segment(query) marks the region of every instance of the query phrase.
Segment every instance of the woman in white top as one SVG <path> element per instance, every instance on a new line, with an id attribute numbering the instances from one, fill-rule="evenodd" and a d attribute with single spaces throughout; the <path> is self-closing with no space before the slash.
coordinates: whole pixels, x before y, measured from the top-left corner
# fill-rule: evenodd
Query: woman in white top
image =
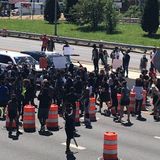
<path id="1" fill-rule="evenodd" d="M 137 78 L 135 82 L 135 86 L 133 86 L 133 92 L 135 92 L 136 105 L 135 106 L 135 114 L 139 114 L 138 115 L 137 119 L 141 119 L 142 118 L 141 114 L 143 99 L 143 89 L 142 80 L 139 78 Z"/>

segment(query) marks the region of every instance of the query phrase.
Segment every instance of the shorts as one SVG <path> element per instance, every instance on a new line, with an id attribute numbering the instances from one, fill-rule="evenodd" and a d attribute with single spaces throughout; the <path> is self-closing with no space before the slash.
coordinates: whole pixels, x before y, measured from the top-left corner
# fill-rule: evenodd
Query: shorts
<path id="1" fill-rule="evenodd" d="M 47 108 L 39 108 L 38 111 L 38 119 L 44 118 L 45 119 L 49 118 L 48 117 L 49 109 Z"/>
<path id="2" fill-rule="evenodd" d="M 74 136 L 74 132 L 72 130 L 68 129 L 65 128 L 66 135 L 68 139 L 72 139 Z"/>
<path id="3" fill-rule="evenodd" d="M 128 106 L 130 104 L 130 100 L 128 99 L 121 99 L 120 101 L 120 105 L 123 106 Z"/>

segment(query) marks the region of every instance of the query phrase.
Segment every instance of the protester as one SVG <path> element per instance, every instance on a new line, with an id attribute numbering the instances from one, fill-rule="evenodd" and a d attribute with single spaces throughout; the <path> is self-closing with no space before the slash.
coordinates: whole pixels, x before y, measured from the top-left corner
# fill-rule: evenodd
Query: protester
<path id="1" fill-rule="evenodd" d="M 154 47 L 153 51 L 150 52 L 150 68 L 156 69 L 155 68 L 153 62 L 152 62 L 156 53 L 157 53 L 157 49 L 155 48 Z"/>
<path id="2" fill-rule="evenodd" d="M 124 74 L 126 73 L 126 78 L 128 78 L 128 70 L 130 59 L 130 54 L 129 56 L 130 50 L 127 50 L 126 53 L 121 52 L 123 53 L 123 57 L 122 66 L 123 66 Z"/>
<path id="3" fill-rule="evenodd" d="M 103 53 L 105 65 L 108 65 L 108 60 L 109 56 L 107 50 L 103 50 Z"/>
<path id="4" fill-rule="evenodd" d="M 38 96 L 39 103 L 38 114 L 38 118 L 41 125 L 40 132 L 41 133 L 45 132 L 45 128 L 46 120 L 48 117 L 49 110 L 51 103 L 51 99 L 50 95 L 49 90 L 48 80 L 45 79 L 43 82 L 42 86 L 43 86 Z"/>
<path id="5" fill-rule="evenodd" d="M 99 66 L 98 61 L 99 63 L 99 57 L 98 50 L 96 44 L 93 45 L 92 55 L 92 59 L 94 67 L 94 71 L 97 75 L 99 71 Z"/>
<path id="6" fill-rule="evenodd" d="M 82 99 L 84 107 L 84 113 L 85 111 L 84 118 L 84 123 L 87 129 L 88 128 L 92 128 L 90 119 L 89 114 L 90 101 L 89 97 L 90 98 L 89 92 L 89 88 L 88 88 L 84 89 L 84 91 L 81 99 Z"/>
<path id="7" fill-rule="evenodd" d="M 103 102 L 105 102 L 108 108 L 105 110 L 107 115 L 110 114 L 109 108 L 110 106 L 110 101 L 111 99 L 110 98 L 109 85 L 107 81 L 107 79 L 105 76 L 100 87 L 99 94 L 100 102 L 100 106 L 99 111 L 101 114 L 101 110 L 103 107 Z"/>
<path id="8" fill-rule="evenodd" d="M 143 84 L 141 79 L 139 77 L 137 80 L 136 78 L 135 85 L 134 87 L 133 85 L 133 92 L 135 92 L 135 97 L 136 101 L 135 108 L 135 114 L 138 115 L 137 119 L 140 120 L 142 119 L 141 110 L 142 112 L 143 95 Z"/>
<path id="9" fill-rule="evenodd" d="M 18 102 L 15 94 L 12 94 L 11 99 L 8 103 L 8 108 L 7 108 L 9 120 L 9 130 L 8 134 L 10 139 L 12 135 L 13 127 L 12 128 L 13 124 L 13 121 L 17 122 L 15 123 L 16 125 L 16 136 L 18 136 L 20 134 L 19 129 L 19 111 L 18 113 L 19 109 Z"/>
<path id="10" fill-rule="evenodd" d="M 104 62 L 104 57 L 103 44 L 100 44 L 99 47 L 99 59 L 101 59 L 102 64 L 105 65 L 106 65 L 105 60 Z"/>
<path id="11" fill-rule="evenodd" d="M 41 51 L 46 51 L 47 49 L 48 43 L 48 39 L 46 35 L 44 35 L 40 37 L 40 39 L 42 42 Z"/>
<path id="12" fill-rule="evenodd" d="M 54 51 L 55 49 L 55 42 L 53 38 L 54 37 L 50 37 L 48 41 L 47 48 L 48 51 Z"/>
<path id="13" fill-rule="evenodd" d="M 144 69 L 147 70 L 147 67 L 148 59 L 147 59 L 145 54 L 144 54 L 140 61 L 140 67 L 141 73 L 143 69 L 144 71 Z"/>
<path id="14" fill-rule="evenodd" d="M 124 81 L 122 84 L 121 94 L 120 105 L 121 106 L 120 111 L 120 115 L 119 122 L 123 123 L 122 122 L 122 120 L 124 109 L 124 105 L 126 107 L 127 111 L 127 117 L 128 115 L 127 120 L 129 124 L 131 124 L 130 117 L 130 110 L 129 109 L 130 99 L 129 95 L 130 97 L 130 91 L 127 85 L 127 81 Z"/>
<path id="15" fill-rule="evenodd" d="M 4 108 L 3 109 L 3 113 L 2 116 L 4 120 L 5 118 L 5 112 L 6 108 L 9 98 L 9 91 L 6 85 L 5 86 L 5 82 L 6 81 L 2 80 L 0 82 L 0 107 Z"/>
<path id="16" fill-rule="evenodd" d="M 119 59 L 120 57 L 120 52 L 118 47 L 115 47 L 113 51 L 111 52 L 110 57 L 112 60 L 112 65 L 113 63 L 114 58 L 115 59 Z"/>
<path id="17" fill-rule="evenodd" d="M 72 105 L 68 103 L 66 103 L 65 109 L 66 108 L 64 116 L 65 122 L 65 130 L 67 138 L 66 139 L 66 149 L 65 153 L 68 154 L 72 153 L 70 149 L 71 138 L 72 140 L 74 137 L 74 129 L 75 131 L 74 123 L 74 119 L 72 107 L 71 107 Z"/>

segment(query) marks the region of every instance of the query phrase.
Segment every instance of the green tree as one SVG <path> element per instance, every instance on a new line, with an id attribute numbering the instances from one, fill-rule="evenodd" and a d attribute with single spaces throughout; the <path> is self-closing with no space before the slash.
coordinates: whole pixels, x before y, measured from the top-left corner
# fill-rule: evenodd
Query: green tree
<path id="1" fill-rule="evenodd" d="M 143 31 L 147 32 L 149 36 L 150 36 L 156 33 L 158 29 L 159 25 L 159 5 L 158 0 L 146 0 L 144 8 L 144 10 L 141 22 L 141 26 L 143 30 Z"/>
<path id="2" fill-rule="evenodd" d="M 107 0 L 105 5 L 104 8 L 104 21 L 106 25 L 106 32 L 110 34 L 114 33 L 114 32 L 116 28 L 117 22 L 118 22 L 116 8 L 115 8 L 113 0 Z"/>
<path id="3" fill-rule="evenodd" d="M 141 18 L 141 13 L 142 15 L 141 11 L 140 6 L 135 5 L 131 5 L 127 11 L 126 11 L 124 15 L 125 17 L 136 18 Z"/>
<path id="4" fill-rule="evenodd" d="M 57 1 L 57 19 L 59 19 L 61 14 L 60 11 L 60 9 L 59 4 L 57 0 L 46 0 L 44 11 L 44 20 L 48 21 L 50 23 L 54 23 L 55 21 L 55 1 Z"/>
<path id="5" fill-rule="evenodd" d="M 96 29 L 101 22 L 102 22 L 103 18 L 103 12 L 104 0 L 80 0 L 74 7 L 73 12 L 74 12 L 77 19 L 76 20 L 82 24 L 90 24 L 92 28 L 92 29 Z"/>
<path id="6" fill-rule="evenodd" d="M 73 16 L 72 13 L 73 12 L 71 12 L 75 4 L 76 5 L 78 1 L 79 0 L 65 0 L 65 14 L 64 12 L 65 18 L 69 21 L 73 21 L 74 14 Z"/>

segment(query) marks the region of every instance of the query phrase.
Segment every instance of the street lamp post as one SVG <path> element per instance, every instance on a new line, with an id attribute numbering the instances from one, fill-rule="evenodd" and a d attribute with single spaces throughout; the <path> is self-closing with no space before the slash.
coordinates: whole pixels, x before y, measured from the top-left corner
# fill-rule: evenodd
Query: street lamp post
<path id="1" fill-rule="evenodd" d="M 55 36 L 57 36 L 57 0 L 55 0 L 55 5 L 54 12 L 55 10 L 54 17 L 54 24 L 55 28 L 54 26 Z"/>

